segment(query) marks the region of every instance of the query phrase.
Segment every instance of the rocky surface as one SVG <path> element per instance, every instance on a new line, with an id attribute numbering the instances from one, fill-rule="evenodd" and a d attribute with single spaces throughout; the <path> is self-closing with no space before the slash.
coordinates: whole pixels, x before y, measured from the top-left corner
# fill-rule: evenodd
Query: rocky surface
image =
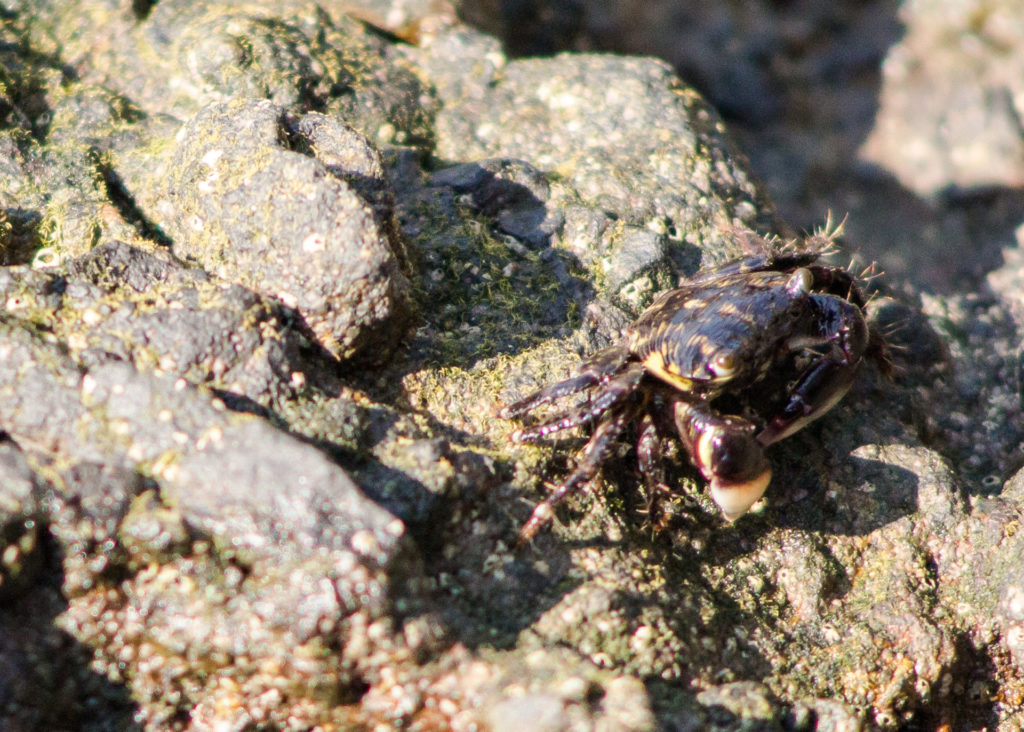
<path id="1" fill-rule="evenodd" d="M 921 1 L 904 5 L 905 37 L 883 32 L 896 18 L 886 3 L 836 4 L 829 12 L 744 2 L 688 14 L 648 2 L 651 40 L 685 20 L 708 48 L 735 36 L 730 54 L 665 55 L 741 123 L 740 137 L 785 215 L 780 217 L 715 110 L 662 60 L 581 53 L 518 60 L 443 3 L 111 2 L 9 3 L 0 32 L 0 297 L 0 726 L 13 729 L 712 729 L 1012 728 L 1024 724 L 1024 576 L 1022 569 L 1021 245 L 1006 236 L 1024 217 L 1010 189 L 1021 173 L 1008 125 L 991 124 L 968 145 L 1001 164 L 966 163 L 950 142 L 999 95 L 971 94 L 954 110 L 929 97 L 925 125 L 906 121 L 918 92 L 939 77 L 958 90 L 980 79 L 1012 94 L 1020 51 L 995 42 L 1021 22 L 1011 3 L 987 16 Z M 582 436 L 520 446 L 497 407 L 565 375 L 584 354 L 608 342 L 663 288 L 742 252 L 738 229 L 789 235 L 794 225 L 823 224 L 826 202 L 850 213 L 847 239 L 893 267 L 872 285 L 871 321 L 894 345 L 895 378 L 866 367 L 848 397 L 826 418 L 771 450 L 775 476 L 765 501 L 735 525 L 726 525 L 679 454 L 666 467 L 675 487 L 655 528 L 629 444 L 529 547 L 513 547 L 519 529 L 546 486 L 568 470 Z M 630 5 L 530 4 L 548 23 L 492 24 L 520 32 L 507 48 L 595 46 Z M 828 91 L 892 54 L 883 77 L 860 80 L 830 109 Z M 787 127 L 801 77 L 817 113 Z M 846 56 L 823 28 L 847 42 L 868 37 L 861 56 Z M 959 77 L 942 77 L 958 50 L 975 56 Z M 942 44 L 969 22 L 976 44 Z M 809 129 L 834 131 L 794 157 Z M 903 221 L 886 232 L 881 200 Z M 938 262 L 936 251 L 956 251 L 962 268 Z"/>

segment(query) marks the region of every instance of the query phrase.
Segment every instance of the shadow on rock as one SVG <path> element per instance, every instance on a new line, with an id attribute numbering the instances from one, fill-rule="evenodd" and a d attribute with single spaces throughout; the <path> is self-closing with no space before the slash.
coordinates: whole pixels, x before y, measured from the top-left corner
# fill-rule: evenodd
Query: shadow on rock
<path id="1" fill-rule="evenodd" d="M 94 668 L 94 651 L 61 628 L 68 601 L 64 594 L 64 553 L 52 537 L 42 504 L 48 499 L 15 444 L 3 439 L 0 443 L 0 528 L 4 549 L 0 572 L 0 728 L 9 729 L 96 730 L 142 730 L 134 720 L 138 711 L 130 693 L 111 668 L 111 678 Z"/>
<path id="2" fill-rule="evenodd" d="M 859 457 L 856 453 L 845 459 L 834 475 L 824 476 L 808 463 L 798 464 L 792 462 L 802 445 L 792 444 L 783 455 L 776 454 L 775 487 L 775 501 L 780 507 L 773 512 L 773 523 L 782 527 L 814 531 L 827 530 L 850 536 L 864 536 L 895 521 L 918 512 L 918 490 L 920 476 L 912 470 L 880 459 Z"/>
<path id="3" fill-rule="evenodd" d="M 134 720 L 139 711 L 127 687 L 121 682 L 112 680 L 92 667 L 94 651 L 60 628 L 56 621 L 68 605 L 60 591 L 59 557 L 50 555 L 45 558 L 47 577 L 16 597 L 0 601 L 0 725 L 5 729 L 96 730 L 143 730 Z M 39 546 L 34 550 L 50 553 L 53 547 Z M 44 533 L 46 524 L 37 524 Z"/>

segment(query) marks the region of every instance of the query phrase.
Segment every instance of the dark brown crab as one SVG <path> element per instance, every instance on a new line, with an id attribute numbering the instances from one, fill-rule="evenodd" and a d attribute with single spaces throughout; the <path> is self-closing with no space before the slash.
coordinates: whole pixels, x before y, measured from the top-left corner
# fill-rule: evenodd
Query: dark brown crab
<path id="1" fill-rule="evenodd" d="M 865 296 L 847 270 L 817 263 L 839 232 L 826 229 L 807 240 L 803 249 L 774 246 L 750 232 L 739 233 L 746 250 L 758 253 L 693 276 L 678 288 L 661 294 L 636 320 L 617 343 L 587 358 L 570 378 L 547 387 L 501 410 L 504 418 L 518 418 L 549 402 L 584 392 L 586 401 L 514 434 L 517 441 L 534 440 L 561 430 L 594 423 L 593 432 L 574 471 L 541 502 L 521 530 L 521 541 L 529 541 L 553 513 L 553 506 L 594 478 L 618 437 L 632 423 L 638 426 L 638 463 L 653 489 L 660 481 L 662 441 L 674 430 L 693 463 L 709 483 L 711 495 L 730 522 L 740 517 L 762 496 L 771 479 L 771 468 L 763 449 L 799 430 L 834 406 L 847 393 L 864 358 L 869 356 L 888 374 L 889 364 L 884 338 L 869 329 L 864 316 Z M 723 413 L 721 405 L 736 396 L 732 403 L 770 405 L 743 408 L 740 414 Z"/>

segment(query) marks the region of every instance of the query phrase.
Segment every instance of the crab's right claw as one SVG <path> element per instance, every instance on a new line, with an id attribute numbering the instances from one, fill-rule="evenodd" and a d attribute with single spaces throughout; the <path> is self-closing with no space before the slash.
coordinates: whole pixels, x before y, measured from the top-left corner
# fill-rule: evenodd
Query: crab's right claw
<path id="1" fill-rule="evenodd" d="M 851 387 L 864 355 L 874 344 L 860 308 L 851 302 L 835 298 L 811 298 L 808 304 L 817 310 L 820 323 L 815 333 L 807 334 L 808 339 L 823 346 L 830 345 L 831 352 L 813 363 L 798 379 L 788 396 L 787 402 L 757 437 L 760 444 L 766 447 L 795 433 L 826 413 L 842 399 Z"/>
<path id="2" fill-rule="evenodd" d="M 709 482 L 711 496 L 721 509 L 725 518 L 731 522 L 745 514 L 755 502 L 761 498 L 770 482 L 772 474 L 771 467 L 760 446 L 750 432 L 734 432 L 724 429 L 711 429 L 700 436 L 698 443 L 698 467 Z"/>
<path id="3" fill-rule="evenodd" d="M 677 429 L 696 466 L 709 483 L 711 495 L 727 520 L 734 521 L 747 512 L 754 503 L 762 497 L 771 480 L 771 466 L 755 436 L 755 427 L 750 423 L 737 417 L 717 415 L 697 405 L 679 401 L 674 409 Z"/>

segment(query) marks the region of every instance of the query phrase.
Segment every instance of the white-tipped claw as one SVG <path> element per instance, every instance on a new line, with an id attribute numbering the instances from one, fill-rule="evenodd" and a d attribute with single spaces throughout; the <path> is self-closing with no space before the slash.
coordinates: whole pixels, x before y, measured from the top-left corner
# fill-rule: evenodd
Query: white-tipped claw
<path id="1" fill-rule="evenodd" d="M 761 498 L 770 482 L 773 473 L 768 469 L 747 482 L 731 482 L 727 483 L 719 479 L 711 479 L 710 484 L 710 492 L 713 499 L 720 508 L 728 521 L 733 522 L 745 514 L 755 502 Z"/>

